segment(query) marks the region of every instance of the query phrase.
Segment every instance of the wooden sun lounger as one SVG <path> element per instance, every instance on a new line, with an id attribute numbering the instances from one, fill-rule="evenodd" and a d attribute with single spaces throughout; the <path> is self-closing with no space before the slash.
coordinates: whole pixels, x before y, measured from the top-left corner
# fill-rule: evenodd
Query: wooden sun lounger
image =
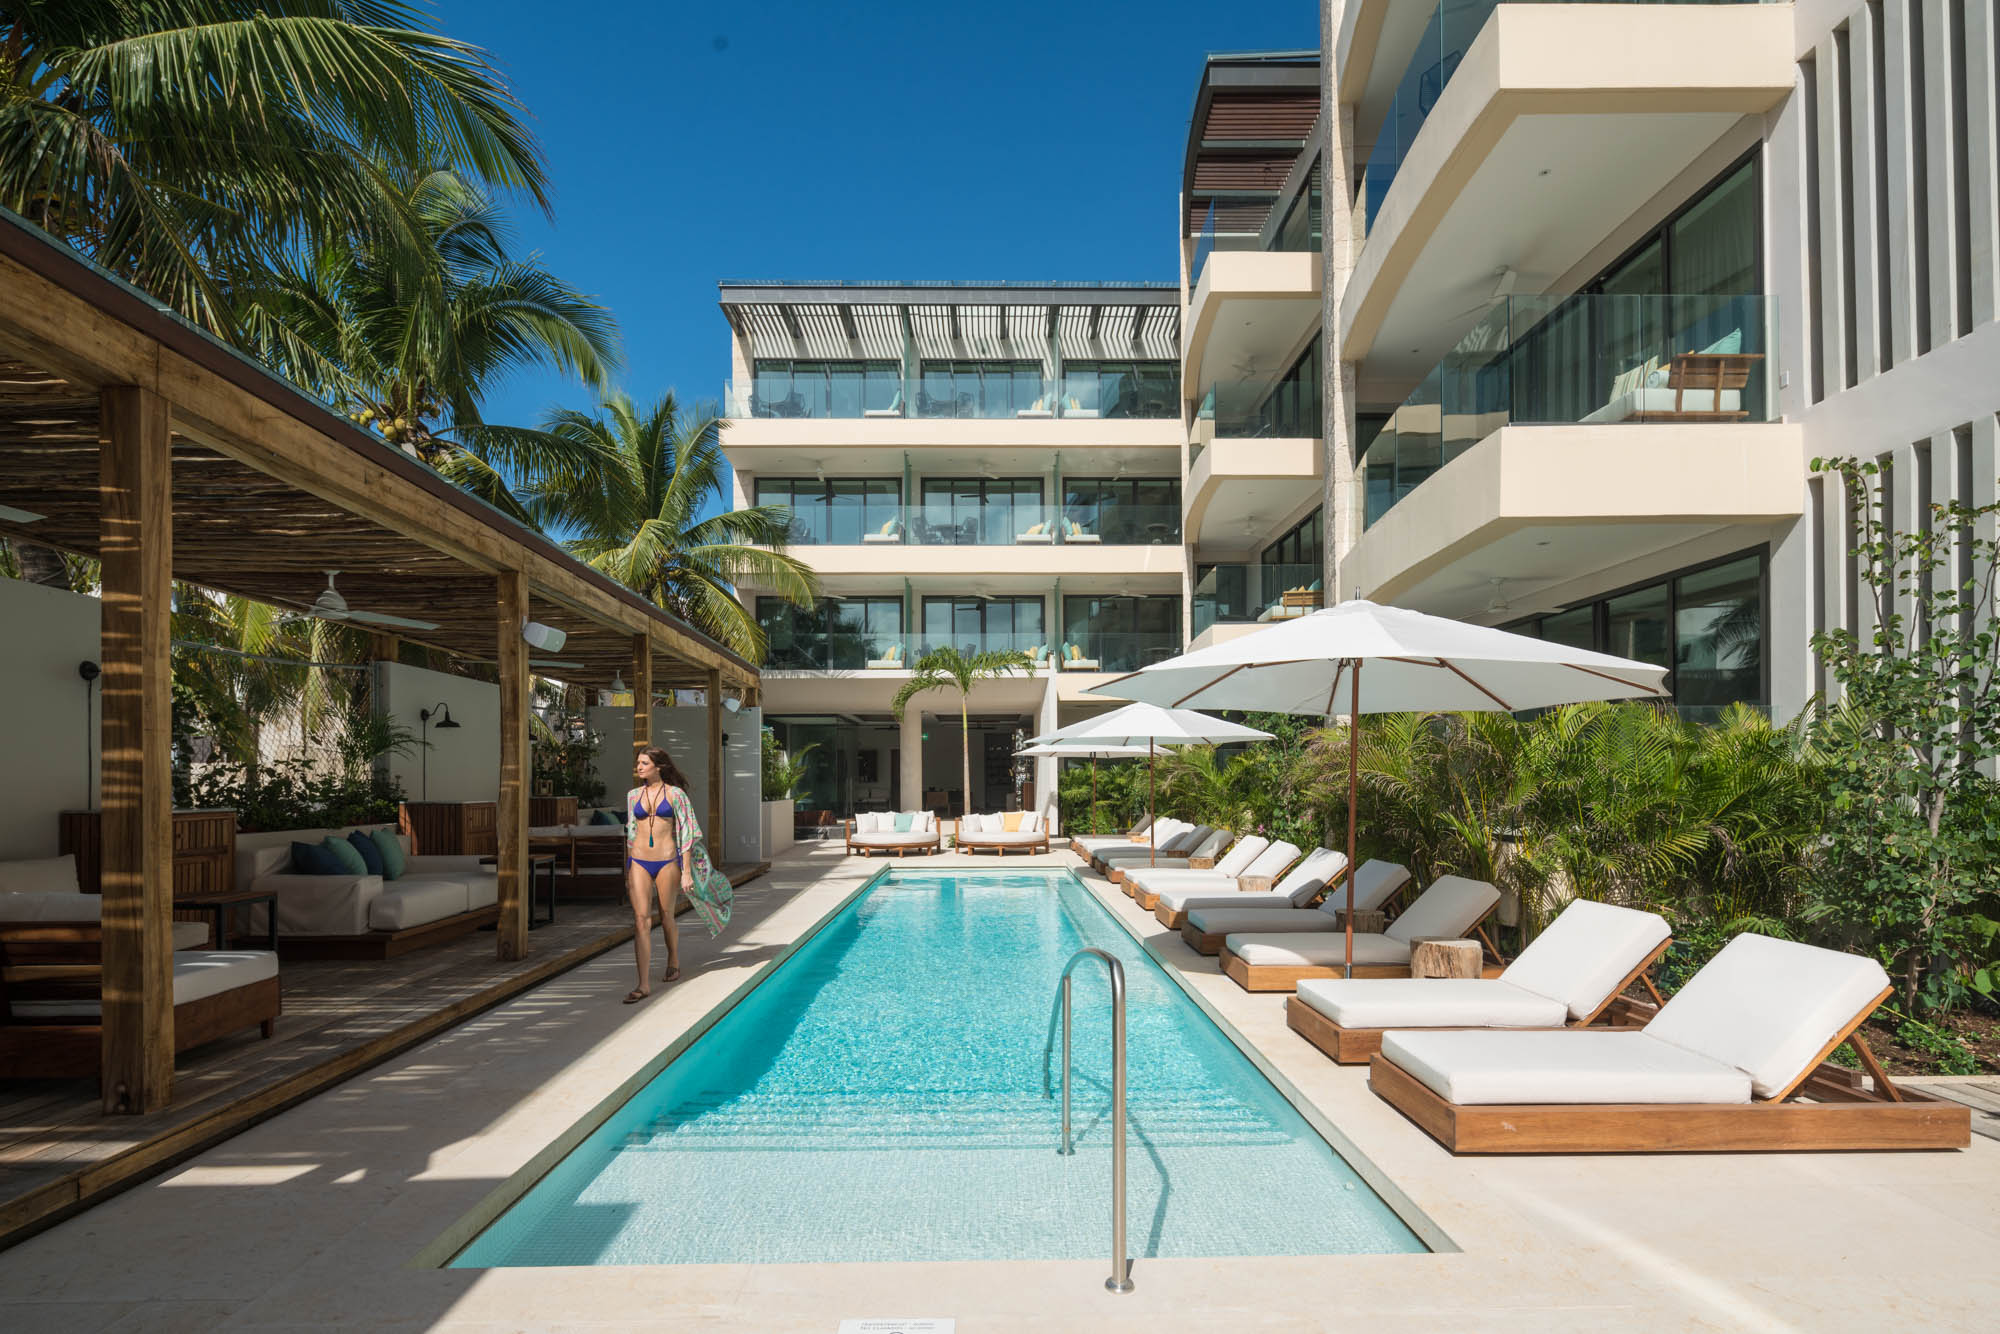
<path id="1" fill-rule="evenodd" d="M 1287 1001 L 1286 1017 L 1290 1028 L 1339 1064 L 1367 1064 L 1379 1051 L 1386 1028 L 1345 1028 L 1294 994 Z M 1609 1027 L 1642 1027 L 1651 1009 L 1662 1002 L 1650 976 L 1651 970 L 1674 942 L 1668 938 L 1618 983 L 1598 1008 L 1589 1015 L 1564 1026 L 1570 1028 L 1588 1027 L 1603 1019 Z M 1653 1007 L 1641 1006 L 1622 995 L 1634 982 L 1643 983 L 1653 1000 Z"/>
<path id="2" fill-rule="evenodd" d="M 1379 1052 L 1370 1062 L 1370 1088 L 1454 1154 L 1829 1151 L 1867 1151 L 1965 1148 L 1970 1142 L 1970 1107 L 1894 1086 L 1859 1035 L 1860 1026 L 1893 991 L 1891 987 L 1865 1006 L 1787 1088 L 1747 1104 L 1552 1104 L 1454 1105 Z M 1874 1081 L 1874 1089 L 1862 1089 L 1847 1070 L 1824 1062 L 1842 1043 L 1849 1043 Z"/>
<path id="3" fill-rule="evenodd" d="M 1187 920 L 1187 910 L 1166 908 L 1156 903 L 1147 906 L 1153 908 L 1156 918 L 1162 925 L 1179 932 L 1187 943 L 1201 955 L 1212 956 L 1220 953 L 1226 933 L 1203 933 L 1192 930 Z M 1405 878 L 1377 908 L 1356 911 L 1387 914 L 1390 909 L 1397 906 L 1414 882 Z M 1338 898 L 1342 893 L 1347 872 L 1344 868 L 1323 887 L 1318 901 L 1322 902 L 1329 897 Z M 1338 929 L 1341 919 L 1333 918 L 1334 929 Z"/>
<path id="4" fill-rule="evenodd" d="M 1299 981 L 1311 978 L 1334 978 L 1348 975 L 1342 966 L 1334 965 L 1248 965 L 1224 944 L 1220 956 L 1222 972 L 1247 990 L 1253 992 L 1294 992 Z M 1483 917 L 1472 929 L 1471 935 L 1480 940 L 1488 957 L 1482 968 L 1481 977 L 1498 977 L 1504 966 L 1500 952 L 1485 930 Z M 1356 964 L 1350 975 L 1357 978 L 1382 978 L 1409 977 L 1408 963 L 1398 964 Z"/>

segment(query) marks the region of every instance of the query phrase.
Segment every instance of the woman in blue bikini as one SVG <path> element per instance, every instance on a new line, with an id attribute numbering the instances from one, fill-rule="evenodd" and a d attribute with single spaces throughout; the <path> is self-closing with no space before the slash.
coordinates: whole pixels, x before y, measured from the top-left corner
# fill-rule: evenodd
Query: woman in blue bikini
<path id="1" fill-rule="evenodd" d="M 638 754 L 634 770 L 640 784 L 626 796 L 630 820 L 627 857 L 628 894 L 634 915 L 638 986 L 624 998 L 626 1004 L 638 1003 L 652 994 L 649 981 L 651 921 L 656 894 L 662 912 L 668 962 L 662 981 L 669 984 L 679 979 L 679 938 L 675 914 L 679 892 L 688 875 L 688 863 L 695 833 L 679 829 L 679 812 L 692 811 L 684 792 L 687 780 L 664 749 L 650 746 Z"/>

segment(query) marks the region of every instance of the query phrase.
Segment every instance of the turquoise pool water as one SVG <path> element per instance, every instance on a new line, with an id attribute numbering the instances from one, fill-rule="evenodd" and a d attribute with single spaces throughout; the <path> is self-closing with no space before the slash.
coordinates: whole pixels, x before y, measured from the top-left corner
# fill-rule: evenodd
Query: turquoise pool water
<path id="1" fill-rule="evenodd" d="M 1109 1000 L 1103 967 L 1089 960 L 1074 974 L 1076 1156 L 1058 1156 L 1059 1100 L 1044 1097 L 1044 1055 L 1057 979 L 1068 958 L 1085 945 L 1109 950 L 1125 964 L 1128 993 L 1128 1232 L 1134 1257 L 1419 1252 L 1426 1247 L 1067 872 L 891 873 L 882 876 L 575 1149 L 451 1262 L 454 1267 L 1105 1257 L 1109 1242 Z"/>

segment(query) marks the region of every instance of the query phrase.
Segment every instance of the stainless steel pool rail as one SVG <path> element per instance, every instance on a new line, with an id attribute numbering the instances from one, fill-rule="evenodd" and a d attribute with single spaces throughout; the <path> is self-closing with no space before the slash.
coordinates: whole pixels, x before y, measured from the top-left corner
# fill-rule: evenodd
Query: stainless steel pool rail
<path id="1" fill-rule="evenodd" d="M 1107 965 L 1112 1004 L 1112 1271 L 1104 1286 L 1114 1293 L 1125 1293 L 1133 1291 L 1127 1247 L 1126 1188 L 1126 1004 L 1124 970 L 1118 958 L 1099 948 L 1086 948 L 1077 952 L 1066 964 L 1059 983 L 1062 1046 L 1061 1115 L 1061 1155 L 1074 1155 L 1071 1126 L 1071 1056 L 1072 972 L 1086 957 L 1095 956 Z M 1047 1084 L 1047 1047 L 1045 1043 L 1045 1096 L 1049 1095 Z"/>

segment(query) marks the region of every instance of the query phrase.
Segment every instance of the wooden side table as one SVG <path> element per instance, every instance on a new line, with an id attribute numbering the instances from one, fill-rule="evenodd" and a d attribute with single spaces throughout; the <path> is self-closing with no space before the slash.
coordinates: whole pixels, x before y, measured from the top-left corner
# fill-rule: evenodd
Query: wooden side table
<path id="1" fill-rule="evenodd" d="M 266 950 L 277 951 L 276 892 L 245 889 L 216 894 L 176 895 L 172 903 L 178 920 L 183 913 L 190 918 L 212 916 L 213 949 L 226 950 L 230 948 L 230 926 L 235 909 L 261 903 L 266 907 Z"/>
<path id="2" fill-rule="evenodd" d="M 1254 892 L 1261 893 L 1271 891 L 1276 883 L 1276 877 L 1243 875 L 1237 878 L 1237 889 L 1242 892 Z"/>
<path id="3" fill-rule="evenodd" d="M 1484 948 L 1477 939 L 1418 937 L 1412 941 L 1411 958 L 1411 977 L 1416 978 L 1440 979 L 1481 977 Z"/>
<path id="4" fill-rule="evenodd" d="M 1356 909 L 1353 913 L 1354 931 L 1358 933 L 1381 934 L 1386 926 L 1386 913 L 1379 909 Z M 1339 909 L 1334 912 L 1335 928 L 1344 930 L 1349 915 L 1347 909 Z"/>

